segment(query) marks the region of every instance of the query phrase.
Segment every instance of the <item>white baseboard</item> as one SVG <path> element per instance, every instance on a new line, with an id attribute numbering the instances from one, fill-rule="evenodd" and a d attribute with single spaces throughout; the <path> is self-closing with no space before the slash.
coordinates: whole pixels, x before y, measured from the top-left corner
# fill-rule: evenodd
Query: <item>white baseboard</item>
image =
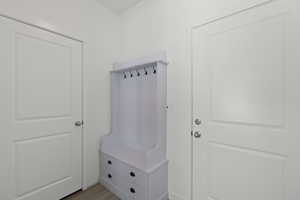
<path id="1" fill-rule="evenodd" d="M 166 193 L 162 195 L 158 200 L 169 200 L 168 195 L 168 193 Z"/>
<path id="2" fill-rule="evenodd" d="M 88 189 L 100 183 L 100 181 L 95 181 L 97 182 L 90 183 L 89 185 L 85 183 L 86 184 L 82 184 L 82 188 L 81 188 L 83 191 Z"/>
<path id="3" fill-rule="evenodd" d="M 184 200 L 186 199 L 176 194 L 172 193 L 169 195 L 169 200 Z"/>

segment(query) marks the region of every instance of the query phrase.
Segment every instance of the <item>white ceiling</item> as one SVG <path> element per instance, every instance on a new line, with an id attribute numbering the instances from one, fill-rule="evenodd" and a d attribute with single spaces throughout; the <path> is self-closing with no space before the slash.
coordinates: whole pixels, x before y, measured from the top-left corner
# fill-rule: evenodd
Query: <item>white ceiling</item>
<path id="1" fill-rule="evenodd" d="M 99 0 L 97 1 L 101 3 L 101 4 L 115 12 L 120 13 L 125 10 L 133 6 L 139 2 L 140 1 L 142 0 Z"/>

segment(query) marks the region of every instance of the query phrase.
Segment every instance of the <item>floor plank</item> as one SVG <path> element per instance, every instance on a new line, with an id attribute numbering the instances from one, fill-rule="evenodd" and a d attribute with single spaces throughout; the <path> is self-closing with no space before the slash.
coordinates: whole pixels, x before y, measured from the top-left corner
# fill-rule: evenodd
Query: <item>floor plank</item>
<path id="1" fill-rule="evenodd" d="M 90 188 L 85 191 L 81 191 L 73 194 L 61 200 L 119 200 L 116 196 L 103 187 L 103 186 L 99 184 Z"/>

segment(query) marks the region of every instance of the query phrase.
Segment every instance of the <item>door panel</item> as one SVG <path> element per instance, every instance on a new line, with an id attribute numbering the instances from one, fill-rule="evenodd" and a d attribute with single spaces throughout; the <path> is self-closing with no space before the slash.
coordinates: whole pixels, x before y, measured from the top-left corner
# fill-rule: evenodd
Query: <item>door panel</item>
<path id="1" fill-rule="evenodd" d="M 284 76 L 285 66 L 284 59 L 284 15 L 271 17 L 267 19 L 260 19 L 249 24 L 243 24 L 238 27 L 231 28 L 225 31 L 227 24 L 217 33 L 208 36 L 207 40 L 209 59 L 208 64 L 211 69 L 211 78 L 210 82 L 211 88 L 211 118 L 215 121 L 252 124 L 268 126 L 278 126 L 282 127 L 284 123 Z"/>
<path id="2" fill-rule="evenodd" d="M 29 191 L 33 191 L 41 187 L 46 186 L 52 183 L 69 178 L 73 175 L 69 171 L 71 163 L 70 157 L 71 153 L 71 137 L 69 132 L 68 134 L 64 134 L 55 136 L 50 136 L 20 141 L 15 143 L 15 161 L 16 171 L 15 169 L 16 177 L 16 187 L 17 195 L 21 196 Z"/>
<path id="3" fill-rule="evenodd" d="M 209 196 L 215 199 L 225 199 L 262 200 L 272 199 L 275 200 L 282 200 L 284 195 L 284 178 L 283 173 L 285 162 L 285 157 L 255 150 L 245 148 L 210 142 L 208 143 L 208 166 L 209 170 L 208 174 Z"/>
<path id="4" fill-rule="evenodd" d="M 16 63 L 15 74 L 16 85 L 15 89 L 16 99 L 16 119 L 23 120 L 37 118 L 70 117 L 71 115 L 71 84 L 72 50 L 70 47 L 55 43 L 51 41 L 47 41 L 39 38 L 33 38 L 32 36 L 22 35 L 18 33 L 15 38 L 16 43 L 15 48 L 15 59 Z M 36 74 L 36 78 L 33 78 L 32 74 Z"/>
<path id="5" fill-rule="evenodd" d="M 199 125 L 193 124 L 193 131 L 201 133 L 201 137 L 193 137 L 193 200 L 295 200 L 299 198 L 300 182 L 294 179 L 299 176 L 295 169 L 299 164 L 299 156 L 296 156 L 300 149 L 294 142 L 299 139 L 299 129 L 296 125 L 300 107 L 300 103 L 292 97 L 300 95 L 297 86 L 300 82 L 293 78 L 294 73 L 299 73 L 299 57 L 293 53 L 300 47 L 298 32 L 300 22 L 297 11 L 300 5 L 298 1 L 275 1 L 225 18 L 210 24 L 193 29 L 193 111 L 194 119 L 198 118 L 203 122 Z"/>
<path id="6" fill-rule="evenodd" d="M 1 153 L 6 162 L 1 168 L 0 186 L 8 184 L 7 190 L 0 192 L 0 199 L 7 200 L 52 200 L 59 199 L 81 188 L 82 146 L 82 128 L 74 126 L 75 121 L 82 121 L 82 106 L 81 101 L 82 97 L 81 49 L 81 43 L 67 38 L 4 18 L 0 18 L 0 36 L 1 44 L 0 48 L 1 82 L 1 93 L 4 97 L 0 106 L 3 111 L 0 115 L 4 125 L 1 135 L 1 140 L 4 145 L 0 147 Z"/>

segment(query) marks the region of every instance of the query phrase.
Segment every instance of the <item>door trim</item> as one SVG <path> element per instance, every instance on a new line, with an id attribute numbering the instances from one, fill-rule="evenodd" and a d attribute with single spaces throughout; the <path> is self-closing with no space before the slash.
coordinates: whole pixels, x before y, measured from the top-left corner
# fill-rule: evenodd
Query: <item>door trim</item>
<path id="1" fill-rule="evenodd" d="M 260 7 L 267 5 L 275 1 L 279 1 L 277 0 L 270 0 L 263 2 L 252 6 L 241 9 L 238 10 L 228 14 L 208 20 L 206 22 L 191 26 L 191 29 L 194 30 L 201 27 L 214 23 L 227 18 L 230 17 L 234 16 L 247 11 Z"/>
<path id="2" fill-rule="evenodd" d="M 23 20 L 18 19 L 4 14 L 0 13 L 0 17 L 6 18 L 7 19 L 12 20 L 16 22 L 20 23 L 33 27 L 38 28 L 38 29 L 52 33 L 66 38 L 69 39 L 79 42 L 84 43 L 84 41 L 68 35 L 52 30 L 48 28 L 43 27 L 29 22 L 27 22 Z"/>

